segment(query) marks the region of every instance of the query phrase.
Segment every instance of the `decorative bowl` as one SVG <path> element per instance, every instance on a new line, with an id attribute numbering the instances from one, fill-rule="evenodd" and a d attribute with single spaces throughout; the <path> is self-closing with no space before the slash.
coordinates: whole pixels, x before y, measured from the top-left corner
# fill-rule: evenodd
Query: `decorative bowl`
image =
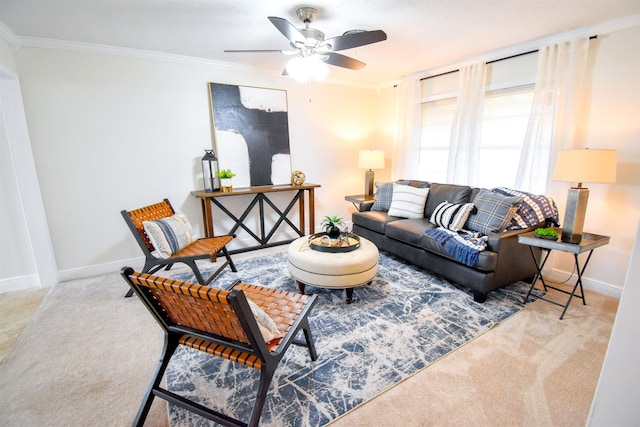
<path id="1" fill-rule="evenodd" d="M 360 238 L 356 234 L 345 232 L 340 234 L 338 239 L 331 239 L 328 234 L 324 232 L 310 236 L 309 241 L 311 249 L 322 252 L 341 253 L 354 251 L 360 247 Z"/>

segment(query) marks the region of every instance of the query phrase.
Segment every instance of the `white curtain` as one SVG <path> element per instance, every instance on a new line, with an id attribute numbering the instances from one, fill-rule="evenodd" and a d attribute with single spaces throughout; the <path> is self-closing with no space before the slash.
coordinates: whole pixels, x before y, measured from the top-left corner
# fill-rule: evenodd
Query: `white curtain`
<path id="1" fill-rule="evenodd" d="M 396 132 L 394 138 L 394 144 L 392 156 L 393 162 L 391 170 L 391 178 L 394 180 L 405 178 L 411 179 L 417 175 L 417 159 L 419 158 L 420 144 L 420 79 L 413 77 L 404 77 L 397 87 L 396 98 L 397 111 L 396 122 Z"/>
<path id="2" fill-rule="evenodd" d="M 480 147 L 486 78 L 486 64 L 482 62 L 460 68 L 459 79 L 458 98 L 452 124 L 447 173 L 447 183 L 467 185 L 477 185 L 479 172 Z"/>
<path id="3" fill-rule="evenodd" d="M 558 150 L 577 147 L 576 133 L 583 116 L 586 102 L 586 73 L 589 44 L 589 37 L 562 42 L 542 47 L 539 51 L 538 68 L 532 109 L 521 154 L 515 186 L 521 190 L 544 194 L 548 189 L 551 179 L 552 166 L 555 162 L 555 154 Z"/>

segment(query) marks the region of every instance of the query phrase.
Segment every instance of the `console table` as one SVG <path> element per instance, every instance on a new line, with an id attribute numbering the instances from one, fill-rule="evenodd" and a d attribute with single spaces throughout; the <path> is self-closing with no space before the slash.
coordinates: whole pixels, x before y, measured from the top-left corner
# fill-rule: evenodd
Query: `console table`
<path id="1" fill-rule="evenodd" d="M 232 192 L 215 192 L 195 191 L 191 194 L 201 201 L 204 228 L 206 237 L 214 237 L 214 231 L 212 205 L 217 206 L 224 214 L 235 222 L 234 226 L 225 234 L 235 234 L 241 227 L 258 243 L 254 246 L 229 251 L 232 253 L 237 253 L 289 243 L 295 239 L 273 242 L 269 242 L 280 225 L 284 222 L 300 236 L 305 235 L 305 192 L 308 192 L 309 216 L 309 234 L 313 234 L 315 221 L 315 206 L 314 189 L 321 185 L 305 183 L 301 185 L 278 185 L 258 186 L 239 188 L 234 186 Z M 222 202 L 227 198 L 242 195 L 253 195 L 252 200 L 246 207 L 243 213 L 238 217 L 228 210 Z M 279 192 L 295 192 L 292 199 L 284 210 L 279 209 L 269 198 L 269 194 Z M 256 205 L 259 209 L 259 230 L 253 230 L 248 226 L 244 222 Z M 264 206 L 266 202 L 278 216 L 276 222 L 267 230 L 265 224 L 265 213 Z M 294 225 L 287 216 L 297 203 L 299 206 L 299 226 Z"/>
<path id="2" fill-rule="evenodd" d="M 586 303 L 582 282 L 582 276 L 594 250 L 609 243 L 610 237 L 606 236 L 588 233 L 583 233 L 581 242 L 575 244 L 563 242 L 559 240 L 549 240 L 536 237 L 534 232 L 529 232 L 518 236 L 519 243 L 528 245 L 535 263 L 538 272 L 534 279 L 527 295 L 524 301 L 526 303 L 539 277 L 546 292 L 548 288 L 570 295 L 565 305 L 543 297 L 539 298 L 564 308 L 559 320 L 562 320 L 574 296 L 582 300 L 584 306 Z M 542 274 L 542 270 L 552 250 L 557 250 L 573 254 L 575 262 L 575 269 L 577 273 L 577 280 L 571 292 L 547 284 Z M 533 250 L 534 246 L 540 248 L 547 253 L 540 264 Z M 580 266 L 578 255 L 585 252 L 589 252 L 583 266 Z M 580 295 L 575 294 L 579 286 L 580 290 Z"/>

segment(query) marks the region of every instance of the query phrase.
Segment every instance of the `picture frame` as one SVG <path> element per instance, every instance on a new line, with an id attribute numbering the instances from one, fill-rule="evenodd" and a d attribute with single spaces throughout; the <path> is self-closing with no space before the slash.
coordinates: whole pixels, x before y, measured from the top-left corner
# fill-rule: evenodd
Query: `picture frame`
<path id="1" fill-rule="evenodd" d="M 233 179 L 233 186 L 238 187 L 290 184 L 292 170 L 289 139 L 287 94 L 284 90 L 225 84 L 210 82 L 209 87 L 211 110 L 214 132 L 214 147 L 221 169 L 231 169 L 236 175 Z"/>

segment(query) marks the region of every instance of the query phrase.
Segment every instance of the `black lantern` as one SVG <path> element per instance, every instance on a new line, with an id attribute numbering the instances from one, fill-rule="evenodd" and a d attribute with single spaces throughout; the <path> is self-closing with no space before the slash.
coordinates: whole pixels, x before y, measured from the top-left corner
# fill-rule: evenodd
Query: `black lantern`
<path id="1" fill-rule="evenodd" d="M 202 158 L 202 165 L 204 185 L 204 190 L 207 192 L 220 191 L 220 184 L 218 176 L 218 162 L 216 157 L 212 150 L 205 150 L 205 154 Z"/>

